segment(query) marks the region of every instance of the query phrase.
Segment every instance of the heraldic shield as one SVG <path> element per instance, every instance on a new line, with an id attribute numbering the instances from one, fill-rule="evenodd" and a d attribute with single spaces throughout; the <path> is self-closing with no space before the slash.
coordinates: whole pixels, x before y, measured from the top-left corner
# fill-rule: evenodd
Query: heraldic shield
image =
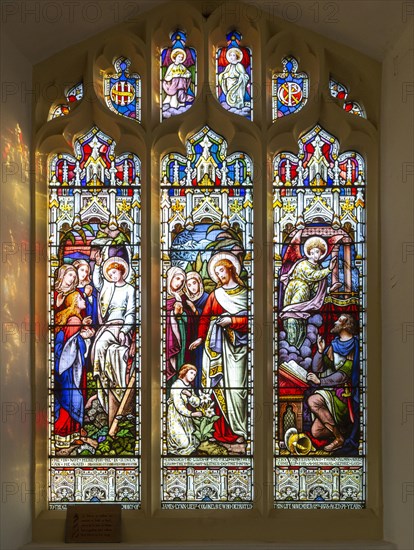
<path id="1" fill-rule="evenodd" d="M 297 73 L 298 64 L 295 58 L 291 57 L 287 57 L 282 60 L 284 70 L 280 73 L 274 73 L 272 81 L 272 101 L 273 121 L 281 117 L 298 112 L 306 104 L 308 96 L 308 75 L 305 73 Z"/>
<path id="2" fill-rule="evenodd" d="M 141 79 L 139 75 L 135 73 L 129 73 L 130 60 L 121 56 L 113 62 L 117 74 L 107 74 L 104 78 L 104 95 L 106 104 L 110 110 L 122 116 L 140 121 L 141 121 Z"/>

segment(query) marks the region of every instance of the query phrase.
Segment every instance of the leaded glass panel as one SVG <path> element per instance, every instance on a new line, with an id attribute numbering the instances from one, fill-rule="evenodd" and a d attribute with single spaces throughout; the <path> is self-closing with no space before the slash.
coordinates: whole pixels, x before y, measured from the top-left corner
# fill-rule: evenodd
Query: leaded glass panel
<path id="1" fill-rule="evenodd" d="M 283 72 L 274 74 L 272 78 L 272 103 L 273 121 L 281 117 L 298 112 L 307 103 L 309 80 L 308 76 L 305 72 L 298 73 L 298 62 L 294 57 L 290 56 L 283 59 L 282 62 L 284 68 Z"/>
<path id="2" fill-rule="evenodd" d="M 253 247 L 252 162 L 246 154 L 237 152 L 227 155 L 227 142 L 206 126 L 187 141 L 187 157 L 172 152 L 162 159 L 161 189 L 162 343 L 161 350 L 162 372 L 162 508 L 251 508 L 253 499 L 253 372 L 252 368 L 253 338 Z"/>
<path id="3" fill-rule="evenodd" d="M 140 160 L 130 152 L 115 156 L 115 142 L 95 127 L 74 142 L 74 156 L 64 152 L 53 156 L 49 166 L 49 320 L 49 365 L 50 423 L 49 446 L 50 465 L 49 494 L 50 508 L 60 509 L 71 503 L 100 502 L 119 502 L 126 508 L 138 508 L 140 501 L 140 368 L 141 345 L 140 326 L 141 319 L 140 294 Z"/>
<path id="4" fill-rule="evenodd" d="M 139 74 L 129 72 L 131 61 L 124 57 L 118 57 L 113 63 L 116 72 L 113 74 L 106 74 L 103 80 L 104 96 L 107 107 L 113 112 L 124 117 L 136 120 L 141 122 L 141 79 Z"/>
<path id="5" fill-rule="evenodd" d="M 360 508 L 365 506 L 365 386 L 366 290 L 365 248 L 365 174 L 364 161 L 358 153 L 351 151 L 340 153 L 338 141 L 319 125 L 299 139 L 299 155 L 283 151 L 274 158 L 274 296 L 275 326 L 274 359 L 275 435 L 275 506 L 279 508 Z"/>
<path id="6" fill-rule="evenodd" d="M 238 114 L 252 120 L 253 116 L 252 77 L 252 55 L 250 49 L 240 45 L 242 36 L 238 31 L 234 31 L 227 34 L 226 38 L 227 42 L 227 47 L 218 48 L 216 56 L 216 78 L 217 96 L 220 103 L 229 112 Z"/>
<path id="7" fill-rule="evenodd" d="M 162 49 L 160 63 L 161 69 L 160 78 L 161 88 L 160 92 L 161 102 L 161 120 L 183 113 L 189 109 L 195 100 L 196 92 L 197 66 L 197 58 L 195 49 L 186 47 L 186 33 L 179 30 L 171 34 L 170 38 L 172 43 L 171 47 Z"/>

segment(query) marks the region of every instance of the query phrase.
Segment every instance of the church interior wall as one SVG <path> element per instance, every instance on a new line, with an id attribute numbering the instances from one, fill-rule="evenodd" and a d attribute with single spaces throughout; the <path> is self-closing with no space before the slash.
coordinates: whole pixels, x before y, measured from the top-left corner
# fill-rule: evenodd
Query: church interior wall
<path id="1" fill-rule="evenodd" d="M 412 464 L 413 440 L 413 309 L 413 262 L 414 254 L 413 217 L 414 193 L 413 156 L 413 40 L 412 27 L 409 20 L 405 30 L 389 49 L 383 61 L 380 170 L 382 305 L 382 342 L 378 339 L 382 352 L 383 403 L 382 409 L 383 437 L 382 461 L 383 465 L 384 539 L 394 543 L 397 550 L 411 550 L 413 542 L 412 518 L 414 497 Z M 2 63 L 2 150 L 10 144 L 16 147 L 11 165 L 2 166 L 1 204 L 2 276 L 1 429 L 1 550 L 16 550 L 31 540 L 32 521 L 36 500 L 45 488 L 35 486 L 35 468 L 43 468 L 42 464 L 35 464 L 33 449 L 33 432 L 39 424 L 46 422 L 46 411 L 35 403 L 30 345 L 46 345 L 47 328 L 34 323 L 35 334 L 31 335 L 29 320 L 33 313 L 31 305 L 36 289 L 29 285 L 37 263 L 46 261 L 45 252 L 32 243 L 31 234 L 36 215 L 32 207 L 29 190 L 31 172 L 28 165 L 31 129 L 31 65 L 4 36 L 3 48 L 8 48 Z M 379 457 L 371 457 L 369 461 L 377 461 Z"/>

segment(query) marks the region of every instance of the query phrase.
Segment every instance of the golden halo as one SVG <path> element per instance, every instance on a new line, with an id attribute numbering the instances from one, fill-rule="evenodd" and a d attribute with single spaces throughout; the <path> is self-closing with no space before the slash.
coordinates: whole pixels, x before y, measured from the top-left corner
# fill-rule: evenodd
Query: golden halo
<path id="1" fill-rule="evenodd" d="M 231 47 L 233 48 L 228 49 L 226 53 L 226 58 L 229 63 L 231 63 L 229 59 L 229 54 L 232 52 L 236 52 L 237 56 L 239 62 L 241 62 L 243 55 L 240 49 L 235 47 Z"/>
<path id="2" fill-rule="evenodd" d="M 328 250 L 328 246 L 325 240 L 320 237 L 316 236 L 315 237 L 311 237 L 306 240 L 304 246 L 304 252 L 306 257 L 309 258 L 309 254 L 311 249 L 314 248 L 320 248 L 322 253 L 320 259 L 323 259 L 326 255 Z"/>
<path id="3" fill-rule="evenodd" d="M 229 252 L 221 252 L 212 256 L 209 261 L 208 266 L 208 272 L 211 279 L 216 283 L 218 283 L 218 278 L 215 273 L 215 267 L 218 261 L 224 259 L 228 259 L 234 266 L 236 270 L 237 275 L 239 275 L 241 271 L 241 265 L 237 257 Z"/>
<path id="4" fill-rule="evenodd" d="M 178 54 L 182 54 L 184 57 L 185 58 L 181 61 L 184 62 L 186 59 L 187 55 L 185 51 L 181 48 L 176 48 L 172 50 L 171 54 L 171 58 L 174 62 L 175 60 L 175 59 Z"/>
<path id="5" fill-rule="evenodd" d="M 129 274 L 129 264 L 123 258 L 115 256 L 112 256 L 105 261 L 102 267 L 103 275 L 105 279 L 109 282 L 113 282 L 111 278 L 109 277 L 108 272 L 111 267 L 115 264 L 121 265 L 125 268 L 125 272 L 122 279 L 126 280 Z"/>

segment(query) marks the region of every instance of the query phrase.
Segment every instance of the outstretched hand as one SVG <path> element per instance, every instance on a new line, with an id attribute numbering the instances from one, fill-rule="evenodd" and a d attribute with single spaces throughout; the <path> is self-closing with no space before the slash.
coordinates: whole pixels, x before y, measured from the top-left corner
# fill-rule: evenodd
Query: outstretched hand
<path id="1" fill-rule="evenodd" d="M 202 342 L 203 341 L 202 338 L 199 338 L 193 342 L 189 345 L 189 350 L 193 350 L 197 348 Z"/>

